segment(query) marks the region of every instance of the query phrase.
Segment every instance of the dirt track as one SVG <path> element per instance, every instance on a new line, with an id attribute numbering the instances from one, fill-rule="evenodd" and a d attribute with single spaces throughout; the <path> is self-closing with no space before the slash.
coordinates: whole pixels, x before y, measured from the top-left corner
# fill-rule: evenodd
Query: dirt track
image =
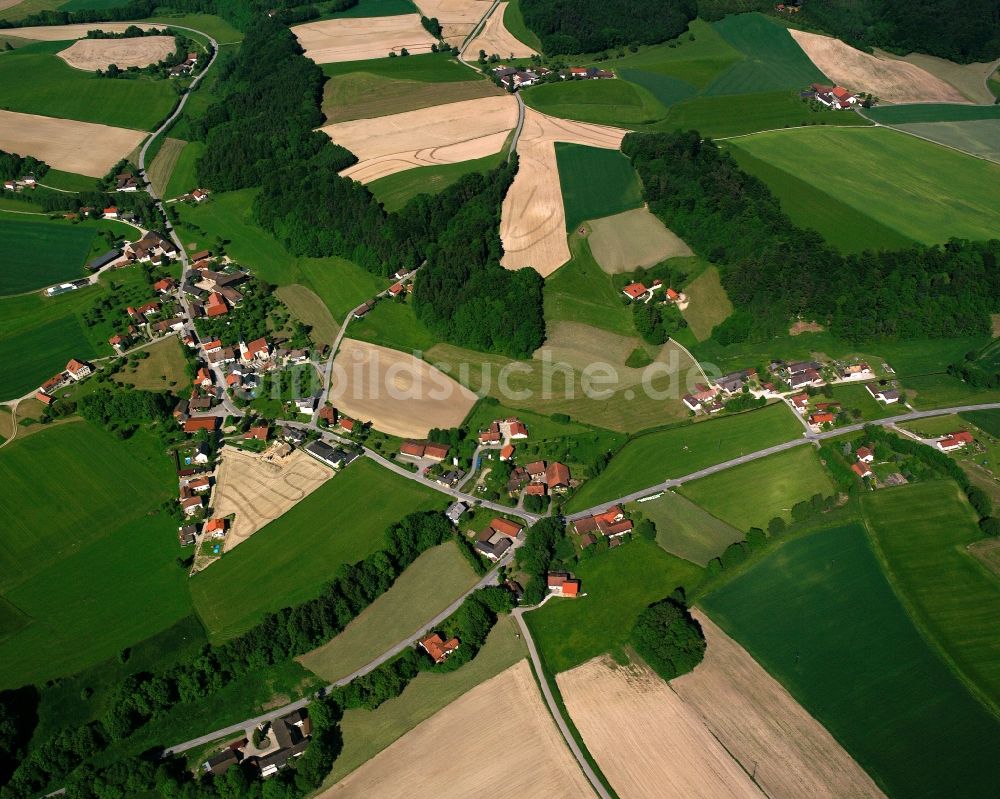
<path id="1" fill-rule="evenodd" d="M 273 459 L 227 447 L 224 452 L 212 497 L 213 515 L 218 518 L 235 514 L 235 519 L 228 529 L 223 550 L 228 552 L 270 522 L 278 518 L 332 477 L 334 472 L 300 450 L 296 450 L 286 457 Z"/>
<path id="2" fill-rule="evenodd" d="M 94 71 L 107 68 L 111 63 L 122 69 L 134 66 L 142 68 L 160 61 L 175 50 L 175 38 L 168 36 L 149 36 L 124 39 L 80 39 L 58 54 L 69 65 L 81 70 Z"/>
<path id="3" fill-rule="evenodd" d="M 855 92 L 871 93 L 884 102 L 893 103 L 920 102 L 944 102 L 965 103 L 969 102 L 958 90 L 916 65 L 897 60 L 883 59 L 867 54 L 831 37 L 790 29 L 790 33 L 806 54 L 821 71 L 833 81 Z"/>
<path id="4" fill-rule="evenodd" d="M 383 432 L 407 438 L 422 438 L 433 428 L 449 428 L 459 426 L 477 400 L 476 395 L 429 364 L 410 354 L 351 339 L 344 339 L 335 360 L 330 400 L 342 413 L 362 421 L 371 421 L 375 428 Z"/>
<path id="5" fill-rule="evenodd" d="M 508 3 L 503 1 L 498 6 L 480 32 L 469 44 L 465 52 L 473 59 L 477 57 L 480 50 L 484 50 L 488 55 L 497 54 L 503 59 L 510 58 L 528 58 L 536 51 L 513 36 L 504 25 L 503 19 Z"/>
<path id="6" fill-rule="evenodd" d="M 468 100 L 369 119 L 362 119 L 328 125 L 322 128 L 333 140 L 355 153 L 360 162 L 341 173 L 363 184 L 413 167 L 440 164 L 448 164 L 485 157 L 501 150 L 505 140 L 517 121 L 516 100 L 507 94 Z"/>
<path id="7" fill-rule="evenodd" d="M 505 252 L 502 263 L 508 269 L 534 268 L 544 278 L 569 260 L 565 216 L 554 146 L 555 142 L 567 142 L 618 150 L 626 130 L 550 117 L 528 108 L 525 112 L 524 127 L 518 145 L 519 171 L 503 202 L 500 232 Z"/>
<path id="8" fill-rule="evenodd" d="M 30 155 L 45 161 L 53 168 L 97 178 L 103 177 L 113 165 L 130 153 L 147 136 L 144 132 L 98 124 L 0 110 L 0 149 L 25 155 Z"/>
<path id="9" fill-rule="evenodd" d="M 613 274 L 633 271 L 638 267 L 650 267 L 668 258 L 693 255 L 692 251 L 685 242 L 668 229 L 646 208 L 639 208 L 590 222 L 591 232 L 587 238 L 594 258 L 606 273 Z"/>
<path id="10" fill-rule="evenodd" d="M 523 660 L 475 688 L 415 728 L 321 795 L 317 799 L 371 799 L 469 799 L 473 797 L 517 797 L 525 799 L 580 799 L 594 794 L 566 747 L 540 697 L 528 662 Z"/>
<path id="11" fill-rule="evenodd" d="M 404 47 L 411 54 L 430 52 L 431 46 L 436 41 L 423 27 L 417 13 L 385 17 L 332 19 L 302 24 L 291 29 L 304 49 L 306 56 L 318 64 L 384 58 L 391 51 L 399 53 Z"/>

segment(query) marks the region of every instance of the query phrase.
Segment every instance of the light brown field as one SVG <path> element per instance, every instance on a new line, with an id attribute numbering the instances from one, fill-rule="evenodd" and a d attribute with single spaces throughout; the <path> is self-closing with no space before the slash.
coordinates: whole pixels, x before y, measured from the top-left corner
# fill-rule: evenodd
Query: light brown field
<path id="1" fill-rule="evenodd" d="M 986 566 L 993 573 L 1000 576 L 1000 539 L 993 538 L 975 542 L 968 547 L 969 552 Z"/>
<path id="2" fill-rule="evenodd" d="M 461 44 L 464 39 L 475 27 L 490 8 L 493 0 L 420 0 L 416 4 L 423 15 L 429 18 L 436 18 L 442 26 L 442 34 L 445 41 L 450 45 L 457 46 Z"/>
<path id="3" fill-rule="evenodd" d="M 291 29 L 298 39 L 308 57 L 318 64 L 362 60 L 387 57 L 390 51 L 399 53 L 404 47 L 411 54 L 429 52 L 436 40 L 423 28 L 418 14 L 407 14 L 385 17 L 332 19 L 302 24 Z"/>
<path id="4" fill-rule="evenodd" d="M 490 16 L 482 30 L 468 45 L 465 49 L 473 58 L 477 57 L 480 50 L 484 50 L 488 55 L 496 54 L 503 58 L 524 58 L 529 57 L 536 51 L 513 36 L 506 28 L 504 24 L 504 17 L 508 2 L 501 2 Z"/>
<path id="5" fill-rule="evenodd" d="M 508 269 L 532 268 L 545 278 L 570 259 L 565 227 L 565 216 L 554 146 L 554 142 L 567 142 L 618 150 L 626 131 L 611 127 L 560 119 L 526 108 L 523 130 L 518 143 L 519 171 L 503 202 L 500 231 L 505 253 L 501 263 Z"/>
<path id="6" fill-rule="evenodd" d="M 411 731 L 328 790 L 319 794 L 319 799 L 358 797 L 386 799 L 467 799 L 471 797 L 522 797 L 529 799 L 576 799 L 593 796 L 593 791 L 577 766 L 542 702 L 527 661 L 521 661 L 486 682 L 482 683 Z"/>
<path id="7" fill-rule="evenodd" d="M 56 26 L 35 26 L 17 28 L 16 36 L 38 41 L 66 41 L 85 38 L 90 30 L 99 30 L 109 33 L 122 33 L 130 26 L 135 25 L 144 30 L 163 27 L 159 25 L 128 23 L 96 22 L 95 23 L 75 24 Z"/>
<path id="8" fill-rule="evenodd" d="M 4 10 L 20 3 L 23 0 L 0 0 L 0 11 Z"/>
<path id="9" fill-rule="evenodd" d="M 591 232 L 588 238 L 592 253 L 600 266 L 608 275 L 633 271 L 637 268 L 652 266 L 668 258 L 694 255 L 685 242 L 664 226 L 662 222 L 645 207 L 590 221 Z"/>
<path id="10" fill-rule="evenodd" d="M 332 345 L 340 328 L 326 304 L 310 289 L 299 284 L 292 284 L 276 288 L 275 294 L 299 320 L 310 327 L 310 337 L 317 345 Z"/>
<path id="11" fill-rule="evenodd" d="M 887 103 L 928 102 L 945 102 L 964 103 L 968 101 L 957 89 L 918 66 L 903 61 L 883 59 L 867 54 L 831 37 L 790 29 L 790 33 L 813 63 L 833 81 L 853 91 L 870 93 Z"/>
<path id="12" fill-rule="evenodd" d="M 333 471 L 300 450 L 295 450 L 285 458 L 272 458 L 266 454 L 249 453 L 228 446 L 223 453 L 211 499 L 214 517 L 224 517 L 235 513 L 235 519 L 228 529 L 223 549 L 228 552 L 270 522 L 278 518 L 332 477 Z"/>
<path id="13" fill-rule="evenodd" d="M 708 645 L 705 660 L 691 673 L 672 681 L 670 685 L 683 702 L 694 711 L 730 754 L 755 775 L 756 782 L 771 799 L 837 799 L 841 797 L 885 797 L 880 789 L 822 725 L 816 720 L 738 644 L 730 638 L 703 613 L 695 611 L 694 615 L 702 626 Z"/>
<path id="14" fill-rule="evenodd" d="M 369 119 L 363 119 L 327 125 L 322 128 L 332 139 L 357 155 L 360 162 L 340 173 L 362 183 L 419 166 L 448 164 L 485 157 L 500 151 L 517 120 L 517 101 L 508 94 L 468 100 Z"/>
<path id="15" fill-rule="evenodd" d="M 991 314 L 991 333 L 993 338 L 1000 337 L 1000 314 Z"/>
<path id="16" fill-rule="evenodd" d="M 69 65 L 81 70 L 94 71 L 107 68 L 111 63 L 122 69 L 134 66 L 141 68 L 159 62 L 175 50 L 175 38 L 168 36 L 149 36 L 144 37 L 121 39 L 81 39 L 57 54 Z"/>
<path id="17" fill-rule="evenodd" d="M 733 311 L 733 306 L 721 282 L 720 276 L 716 267 L 710 266 L 683 289 L 688 298 L 687 307 L 683 309 L 682 313 L 696 339 L 701 342 L 709 338 L 714 327 L 730 316 Z"/>
<path id="18" fill-rule="evenodd" d="M 410 354 L 364 342 L 345 338 L 335 358 L 330 400 L 342 413 L 362 421 L 371 421 L 375 428 L 386 433 L 402 437 L 423 438 L 434 428 L 451 428 L 460 425 L 477 400 L 476 395 L 431 365 Z"/>
<path id="19" fill-rule="evenodd" d="M 894 60 L 907 62 L 926 71 L 953 86 L 970 100 L 979 104 L 992 104 L 995 98 L 986 85 L 986 80 L 997 68 L 999 62 L 975 62 L 968 64 L 960 64 L 933 56 L 919 53 L 911 53 L 905 56 L 895 55 L 875 48 L 875 55 L 884 60 Z"/>
<path id="20" fill-rule="evenodd" d="M 98 124 L 0 110 L 0 148 L 9 152 L 28 154 L 46 162 L 53 168 L 97 178 L 104 176 L 112 166 L 131 152 L 147 136 L 144 132 Z"/>

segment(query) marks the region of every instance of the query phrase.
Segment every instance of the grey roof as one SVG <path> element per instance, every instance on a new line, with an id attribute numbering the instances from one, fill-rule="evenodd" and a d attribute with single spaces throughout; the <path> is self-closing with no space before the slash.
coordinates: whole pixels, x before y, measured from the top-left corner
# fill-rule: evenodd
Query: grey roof
<path id="1" fill-rule="evenodd" d="M 233 749 L 228 748 L 211 757 L 202 764 L 202 767 L 205 772 L 213 774 L 222 774 L 231 766 L 239 762 L 239 757 Z"/>
<path id="2" fill-rule="evenodd" d="M 309 739 L 304 739 L 293 745 L 276 751 L 263 757 L 258 758 L 256 762 L 258 767 L 262 770 L 270 766 L 275 766 L 279 769 L 285 765 L 290 758 L 303 752 L 309 744 Z"/>
<path id="3" fill-rule="evenodd" d="M 112 249 L 106 253 L 90 261 L 87 265 L 87 270 L 96 271 L 121 256 L 121 249 Z"/>
<path id="4" fill-rule="evenodd" d="M 314 441 L 305 447 L 305 450 L 317 458 L 327 463 L 335 468 L 339 468 L 353 460 L 353 457 L 346 452 L 338 448 L 334 448 L 322 441 Z"/>

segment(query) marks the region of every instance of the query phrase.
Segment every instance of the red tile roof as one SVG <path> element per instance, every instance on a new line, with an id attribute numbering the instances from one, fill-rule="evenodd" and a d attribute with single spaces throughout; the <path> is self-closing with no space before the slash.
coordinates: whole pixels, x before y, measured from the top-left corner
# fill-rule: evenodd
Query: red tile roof
<path id="1" fill-rule="evenodd" d="M 525 425 L 518 421 L 510 424 L 510 434 L 512 437 L 517 436 L 528 436 L 528 431 Z"/>
<path id="2" fill-rule="evenodd" d="M 206 315 L 212 317 L 222 315 L 228 313 L 228 308 L 222 296 L 216 292 L 212 292 L 206 304 Z"/>
<path id="3" fill-rule="evenodd" d="M 509 444 L 504 446 L 500 450 L 500 455 L 501 459 L 506 460 L 510 459 L 514 455 L 515 447 Z"/>
<path id="4" fill-rule="evenodd" d="M 633 283 L 623 287 L 623 292 L 633 300 L 642 296 L 648 291 L 644 284 L 640 283 Z"/>
<path id="5" fill-rule="evenodd" d="M 972 435 L 968 432 L 964 430 L 961 431 L 950 433 L 950 436 L 957 441 L 964 443 L 973 443 L 974 439 Z"/>
<path id="6" fill-rule="evenodd" d="M 87 367 L 88 365 L 75 359 L 71 359 L 67 364 L 65 371 L 76 374 L 75 373 Z"/>
<path id="7" fill-rule="evenodd" d="M 265 424 L 260 426 L 252 426 L 244 436 L 244 439 L 250 439 L 262 441 L 267 441 L 269 431 L 269 427 Z"/>
<path id="8" fill-rule="evenodd" d="M 580 588 L 580 581 L 575 579 L 567 580 L 562 584 L 562 592 L 564 596 L 569 596 L 574 597 L 578 596 Z"/>
<path id="9" fill-rule="evenodd" d="M 545 496 L 547 493 L 547 485 L 540 483 L 532 483 L 527 486 L 525 493 L 526 495 L 539 496 Z"/>
<path id="10" fill-rule="evenodd" d="M 428 443 L 424 449 L 424 456 L 430 458 L 438 460 L 442 460 L 447 457 L 450 448 L 446 445 L 432 443 Z"/>
<path id="11" fill-rule="evenodd" d="M 214 431 L 218 423 L 218 417 L 212 416 L 204 416 L 200 417 L 191 417 L 184 422 L 184 433 L 195 433 L 202 430 Z"/>
<path id="12" fill-rule="evenodd" d="M 568 486 L 570 478 L 570 473 L 568 467 L 561 463 L 555 462 L 546 467 L 546 481 L 550 490 L 560 486 Z"/>
<path id="13" fill-rule="evenodd" d="M 215 518 L 208 520 L 203 531 L 211 533 L 218 531 L 224 531 L 226 527 L 226 523 L 225 519 L 219 518 Z"/>
<path id="14" fill-rule="evenodd" d="M 455 638 L 445 641 L 439 633 L 434 633 L 419 641 L 419 643 L 437 664 L 444 661 L 451 652 L 456 650 L 460 644 L 459 640 Z"/>
<path id="15" fill-rule="evenodd" d="M 344 416 L 340 416 L 338 420 L 338 425 L 343 429 L 348 432 L 352 432 L 355 422 L 352 418 Z"/>
<path id="16" fill-rule="evenodd" d="M 490 526 L 495 532 L 505 535 L 511 538 L 516 538 L 523 529 L 522 525 L 500 517 L 496 517 L 491 521 Z"/>
<path id="17" fill-rule="evenodd" d="M 858 459 L 864 459 L 875 456 L 873 452 L 870 448 L 863 446 L 857 448 L 856 455 Z"/>
<path id="18" fill-rule="evenodd" d="M 835 421 L 835 416 L 830 413 L 815 413 L 810 416 L 810 424 L 819 425 Z"/>
<path id="19" fill-rule="evenodd" d="M 679 294 L 672 288 L 666 288 L 666 294 L 669 299 L 673 301 L 677 300 L 679 298 Z"/>
<path id="20" fill-rule="evenodd" d="M 51 405 L 54 401 L 53 397 L 39 390 L 35 393 L 35 398 L 46 406 Z"/>
<path id="21" fill-rule="evenodd" d="M 401 455 L 402 454 L 414 457 L 423 457 L 426 448 L 424 444 L 418 442 L 408 441 L 404 441 L 400 448 Z"/>
<path id="22" fill-rule="evenodd" d="M 246 358 L 249 359 L 253 358 L 262 353 L 265 354 L 269 351 L 269 346 L 266 338 L 261 337 L 246 344 Z"/>

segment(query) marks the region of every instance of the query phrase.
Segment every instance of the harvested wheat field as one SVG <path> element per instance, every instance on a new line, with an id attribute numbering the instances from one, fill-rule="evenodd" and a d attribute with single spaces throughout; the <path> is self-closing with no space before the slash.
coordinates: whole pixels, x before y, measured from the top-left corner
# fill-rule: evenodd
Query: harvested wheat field
<path id="1" fill-rule="evenodd" d="M 626 131 L 611 127 L 550 117 L 526 107 L 523 130 L 518 143 L 519 171 L 503 202 L 500 232 L 505 252 L 502 263 L 508 269 L 534 268 L 544 278 L 568 261 L 570 256 L 565 229 L 565 216 L 554 144 L 558 141 L 618 150 Z"/>
<path id="2" fill-rule="evenodd" d="M 122 33 L 129 27 L 134 25 L 144 30 L 159 29 L 166 26 L 149 24 L 98 22 L 93 23 L 75 24 L 55 26 L 37 26 L 16 28 L 16 36 L 37 41 L 66 41 L 86 38 L 88 32 L 92 30 L 98 30 L 108 33 Z"/>
<path id="3" fill-rule="evenodd" d="M 356 120 L 327 125 L 322 128 L 334 142 L 345 147 L 358 156 L 360 162 L 340 173 L 362 183 L 367 183 L 382 177 L 419 166 L 449 164 L 481 158 L 499 152 L 517 121 L 517 102 L 509 94 L 462 101 L 369 119 Z"/>
<path id="4" fill-rule="evenodd" d="M 577 799 L 594 796 L 592 790 L 566 746 L 541 699 L 528 662 L 523 660 L 465 694 L 411 731 L 328 790 L 318 795 L 318 799 L 347 799 L 351 797 L 389 799 L 467 799 L 471 797 L 522 797 L 526 799 Z"/>
<path id="5" fill-rule="evenodd" d="M 523 58 L 530 57 L 536 51 L 513 36 L 504 25 L 504 16 L 509 3 L 501 2 L 490 16 L 482 30 L 468 45 L 464 50 L 476 57 L 481 49 L 489 55 L 496 54 L 503 58 Z"/>
<path id="6" fill-rule="evenodd" d="M 103 177 L 113 165 L 130 153 L 147 136 L 144 132 L 98 124 L 0 110 L 0 149 L 10 152 L 29 154 L 47 163 L 53 168 L 97 178 Z"/>
<path id="7" fill-rule="evenodd" d="M 478 399 L 476 395 L 431 365 L 411 354 L 347 338 L 343 340 L 334 362 L 330 401 L 344 414 L 362 421 L 371 421 L 376 430 L 406 438 L 424 438 L 432 428 L 450 428 L 459 426 Z"/>
<path id="8" fill-rule="evenodd" d="M 341 18 L 312 22 L 296 26 L 291 29 L 305 51 L 305 55 L 318 64 L 372 59 L 387 57 L 390 50 L 397 53 L 406 48 L 410 54 L 430 52 L 431 46 L 437 42 L 423 27 L 416 13 L 384 17 L 354 18 Z"/>
<path id="9" fill-rule="evenodd" d="M 616 793 L 630 799 L 661 799 L 666 796 L 705 799 L 736 797 L 762 799 L 764 795 L 689 707 L 674 693 L 666 682 L 644 665 L 620 666 L 605 654 L 557 676 L 557 683 L 568 711 L 587 747 Z"/>
<path id="10" fill-rule="evenodd" d="M 960 64 L 940 58 L 920 53 L 911 53 L 905 56 L 900 56 L 875 48 L 873 53 L 881 59 L 907 62 L 932 74 L 955 88 L 974 103 L 988 105 L 993 104 L 995 98 L 987 86 L 987 80 L 997 69 L 997 62 L 974 62 L 967 64 Z"/>
<path id="11" fill-rule="evenodd" d="M 437 19 L 441 25 L 444 40 L 450 45 L 459 46 L 467 35 L 471 33 L 475 27 L 491 7 L 492 0 L 417 0 L 416 4 L 424 16 Z"/>
<path id="12" fill-rule="evenodd" d="M 668 258 L 693 255 L 692 251 L 685 242 L 664 226 L 662 222 L 645 207 L 591 221 L 588 239 L 592 253 L 600 266 L 608 275 L 633 271 L 637 268 L 652 266 Z"/>
<path id="13" fill-rule="evenodd" d="M 81 70 L 94 71 L 107 68 L 111 64 L 116 64 L 121 70 L 132 66 L 141 68 L 159 62 L 175 50 L 175 38 L 168 36 L 149 36 L 144 37 L 121 39 L 81 39 L 57 54 L 69 65 Z"/>
<path id="14" fill-rule="evenodd" d="M 268 452 L 260 454 L 247 452 L 228 447 L 224 449 L 211 502 L 215 517 L 225 517 L 235 513 L 235 518 L 227 531 L 223 549 L 228 552 L 270 522 L 278 518 L 332 477 L 334 472 L 299 449 L 284 457 L 277 457 Z"/>
<path id="15" fill-rule="evenodd" d="M 834 82 L 856 92 L 871 93 L 885 103 L 934 102 L 968 103 L 967 99 L 955 88 L 916 65 L 897 60 L 883 59 L 860 51 L 839 40 L 826 36 L 790 29 L 789 32 L 814 64 Z"/>

